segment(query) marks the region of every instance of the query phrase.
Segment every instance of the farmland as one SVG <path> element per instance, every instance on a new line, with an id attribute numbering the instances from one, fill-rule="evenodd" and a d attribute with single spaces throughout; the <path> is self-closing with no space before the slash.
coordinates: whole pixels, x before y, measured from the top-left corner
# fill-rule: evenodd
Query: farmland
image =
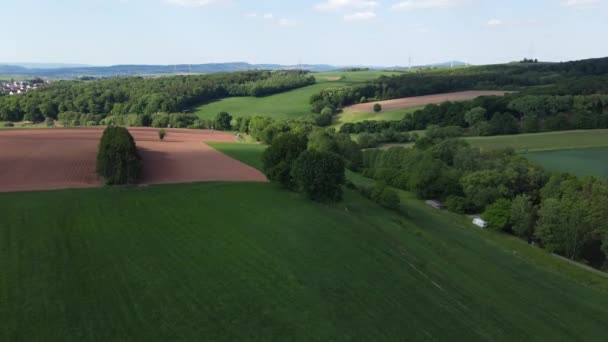
<path id="1" fill-rule="evenodd" d="M 98 143 L 102 133 L 101 129 L 45 129 L 41 130 L 13 130 L 0 132 L 0 191 L 39 190 L 96 187 L 102 185 L 95 172 L 96 155 Z M 167 131 L 167 137 L 164 142 L 159 142 L 156 129 L 132 128 L 131 132 L 134 136 L 144 163 L 144 171 L 141 182 L 145 184 L 152 184 L 217 180 L 264 181 L 265 177 L 254 169 L 216 152 L 202 141 L 234 141 L 234 137 L 228 133 L 172 129 Z M 209 168 L 210 163 L 215 167 Z"/>
<path id="2" fill-rule="evenodd" d="M 422 106 L 418 107 L 415 107 L 403 109 L 390 110 L 384 111 L 378 113 L 372 112 L 365 112 L 348 109 L 346 109 L 341 113 L 337 116 L 339 124 L 358 122 L 367 120 L 390 121 L 401 120 L 407 115 L 412 113 L 424 107 Z"/>
<path id="3" fill-rule="evenodd" d="M 466 138 L 471 144 L 484 150 L 490 150 L 510 147 L 518 151 L 542 151 L 568 149 L 577 148 L 600 147 L 608 146 L 608 130 L 604 129 L 598 129 L 596 130 L 587 130 L 565 131 L 515 135 Z"/>
<path id="4" fill-rule="evenodd" d="M 376 104 L 380 104 L 384 110 L 389 110 L 404 109 L 417 107 L 451 101 L 462 101 L 471 100 L 483 96 L 501 96 L 509 92 L 501 91 L 464 91 L 462 92 L 446 93 L 422 96 L 410 97 L 381 101 L 357 104 L 345 108 L 345 110 L 349 110 L 365 112 L 373 112 L 373 106 Z"/>
<path id="5" fill-rule="evenodd" d="M 571 173 L 580 176 L 587 176 L 608 177 L 608 147 L 598 147 L 594 148 L 570 149 L 551 151 L 542 151 L 525 154 L 526 158 L 536 162 L 544 166 L 548 170 Z"/>
<path id="6" fill-rule="evenodd" d="M 0 263 L 4 276 L 0 278 L 0 340 L 201 340 L 352 340 L 512 340 L 535 339 L 539 340 L 576 339 L 592 341 L 608 333 L 608 328 L 599 317 L 608 315 L 608 278 L 583 270 L 513 238 L 473 229 L 463 217 L 429 209 L 406 192 L 400 192 L 408 213 L 408 218 L 379 208 L 351 191 L 346 193 L 345 202 L 338 205 L 318 205 L 269 183 L 211 183 L 190 185 L 165 185 L 142 188 L 115 188 L 0 194 L 0 206 L 4 209 L 0 235 L 4 242 L 0 252 Z M 354 174 L 350 177 L 358 183 L 367 181 Z M 244 160 L 257 154 L 251 151 Z"/>
<path id="7" fill-rule="evenodd" d="M 201 118 L 212 119 L 220 112 L 224 111 L 229 113 L 235 117 L 242 117 L 259 115 L 266 116 L 277 119 L 295 119 L 312 115 L 309 101 L 311 96 L 327 88 L 336 88 L 370 81 L 382 75 L 386 75 L 395 74 L 392 72 L 370 71 L 361 71 L 359 72 L 339 72 L 319 73 L 313 74 L 317 80 L 316 84 L 282 93 L 264 97 L 232 97 L 223 99 L 199 106 L 195 108 L 194 113 Z"/>

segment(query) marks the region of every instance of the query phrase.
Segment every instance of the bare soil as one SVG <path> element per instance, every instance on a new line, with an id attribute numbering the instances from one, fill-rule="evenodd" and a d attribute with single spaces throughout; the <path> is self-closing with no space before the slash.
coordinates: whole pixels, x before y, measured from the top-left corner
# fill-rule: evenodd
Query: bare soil
<path id="1" fill-rule="evenodd" d="M 69 129 L 11 130 L 0 131 L 0 192 L 99 187 L 102 183 L 95 173 L 95 168 L 97 149 L 103 128 L 78 128 Z M 203 142 L 230 142 L 236 140 L 234 136 L 225 132 L 203 130 L 165 129 L 167 135 L 162 143 L 158 138 L 158 129 L 144 128 L 130 128 L 144 162 L 142 184 L 182 183 L 206 181 L 266 181 L 265 176 L 257 170 L 210 148 Z"/>
<path id="2" fill-rule="evenodd" d="M 343 108 L 349 110 L 363 112 L 373 112 L 373 106 L 377 103 L 381 104 L 383 111 L 412 108 L 432 104 L 437 104 L 449 101 L 460 101 L 471 100 L 481 96 L 502 96 L 510 92 L 504 91 L 464 91 L 460 92 L 448 93 L 404 98 L 366 103 L 353 105 Z"/>

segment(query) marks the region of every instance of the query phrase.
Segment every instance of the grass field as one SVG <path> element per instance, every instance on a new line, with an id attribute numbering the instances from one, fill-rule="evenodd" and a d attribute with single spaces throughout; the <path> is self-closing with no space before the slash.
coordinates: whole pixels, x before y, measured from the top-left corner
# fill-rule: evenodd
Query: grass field
<path id="1" fill-rule="evenodd" d="M 401 109 L 388 111 L 384 111 L 377 113 L 372 113 L 350 110 L 345 110 L 337 116 L 337 126 L 341 126 L 345 123 L 352 123 L 364 121 L 368 120 L 381 121 L 398 121 L 404 118 L 405 116 L 425 107 L 413 107 L 415 108 Z"/>
<path id="2" fill-rule="evenodd" d="M 567 149 L 595 147 L 608 147 L 608 130 L 604 129 L 597 130 L 586 130 L 568 131 L 502 136 L 478 137 L 466 138 L 473 146 L 477 146 L 483 150 L 489 150 L 510 147 L 518 151 L 543 151 Z"/>
<path id="3" fill-rule="evenodd" d="M 233 143 L 215 142 L 208 143 L 206 144 L 231 157 L 241 161 L 259 170 L 263 171 L 263 165 L 261 159 L 261 153 L 268 147 L 265 145 L 254 143 Z"/>
<path id="4" fill-rule="evenodd" d="M 571 173 L 580 176 L 587 176 L 608 177 L 608 147 L 599 147 L 597 148 L 569 149 L 564 150 L 532 152 L 524 155 L 529 159 L 542 165 L 548 170 Z"/>
<path id="5" fill-rule="evenodd" d="M 30 129 L 47 128 L 46 124 L 44 122 L 32 124 L 31 123 L 19 122 L 15 122 L 13 123 L 14 127 L 5 127 L 5 123 L 7 123 L 8 122 L 0 121 L 0 130 L 5 129 Z"/>
<path id="6" fill-rule="evenodd" d="M 464 217 L 430 209 L 407 193 L 400 191 L 407 217 L 381 209 L 354 192 L 347 191 L 344 203 L 333 205 L 316 204 L 272 184 L 210 183 L 202 184 L 0 194 L 1 221 L 0 226 L 0 340 L 91 341 L 126 340 L 277 340 L 361 340 L 365 341 L 440 340 L 476 341 L 555 340 L 602 341 L 608 332 L 608 278 L 572 265 L 514 238 L 473 228 Z M 262 150 L 240 144 L 247 152 L 233 152 L 248 161 Z M 358 184 L 370 181 L 352 173 L 348 176 Z"/>
<path id="7" fill-rule="evenodd" d="M 195 108 L 194 113 L 200 117 L 210 119 L 215 117 L 219 112 L 224 111 L 228 112 L 234 117 L 240 117 L 260 115 L 280 119 L 292 119 L 304 117 L 311 115 L 309 100 L 311 96 L 327 88 L 348 86 L 354 84 L 372 80 L 382 75 L 387 75 L 394 74 L 394 72 L 370 71 L 363 72 L 341 72 L 319 73 L 312 74 L 317 78 L 317 83 L 313 85 L 278 94 L 260 98 L 252 97 L 237 97 L 227 98 L 199 106 Z"/>

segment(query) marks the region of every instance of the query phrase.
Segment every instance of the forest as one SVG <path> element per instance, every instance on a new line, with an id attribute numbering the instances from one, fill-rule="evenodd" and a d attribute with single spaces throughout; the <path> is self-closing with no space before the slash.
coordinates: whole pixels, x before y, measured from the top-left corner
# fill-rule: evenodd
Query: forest
<path id="1" fill-rule="evenodd" d="M 105 79 L 91 82 L 79 81 L 58 81 L 33 92 L 18 96 L 6 96 L 0 98 L 0 121 L 42 121 L 47 118 L 57 119 L 61 113 L 68 112 L 90 115 L 90 118 L 104 118 L 111 115 L 143 114 L 150 115 L 160 112 L 169 113 L 182 112 L 197 104 L 211 101 L 230 96 L 265 96 L 313 84 L 316 80 L 303 71 L 253 71 L 207 75 L 148 78 L 136 77 Z"/>

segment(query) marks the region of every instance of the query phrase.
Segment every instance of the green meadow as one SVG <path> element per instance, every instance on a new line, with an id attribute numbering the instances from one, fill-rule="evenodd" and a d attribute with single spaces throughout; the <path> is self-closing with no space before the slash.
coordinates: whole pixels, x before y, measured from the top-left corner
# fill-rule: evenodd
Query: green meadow
<path id="1" fill-rule="evenodd" d="M 565 172 L 580 176 L 589 176 L 604 177 L 608 178 L 608 147 L 600 147 L 596 148 L 570 149 L 552 151 L 547 151 L 533 152 L 525 154 L 527 158 L 542 165 L 547 169 L 552 171 Z"/>
<path id="2" fill-rule="evenodd" d="M 324 89 L 329 88 L 343 87 L 359 83 L 370 81 L 384 75 L 394 74 L 396 72 L 370 71 L 362 71 L 360 72 L 340 72 L 318 73 L 313 74 L 317 80 L 316 84 L 282 93 L 264 97 L 233 97 L 224 99 L 199 106 L 194 109 L 194 113 L 202 118 L 211 119 L 215 117 L 218 113 L 224 111 L 230 113 L 233 117 L 260 116 L 266 116 L 277 119 L 295 119 L 305 117 L 312 114 L 310 107 L 310 97 Z"/>
<path id="3" fill-rule="evenodd" d="M 504 148 L 508 147 L 513 148 L 517 151 L 543 151 L 567 149 L 577 148 L 600 147 L 608 147 L 608 129 L 598 129 L 596 130 L 585 130 L 565 131 L 515 135 L 466 138 L 471 144 L 484 150 L 488 150 Z"/>
<path id="4" fill-rule="evenodd" d="M 208 183 L 175 185 L 0 194 L 0 304 L 0 341 L 44 341 L 184 340 L 365 341 L 442 340 L 469 341 L 569 340 L 602 341 L 608 333 L 608 278 L 556 258 L 515 238 L 474 228 L 465 217 L 431 209 L 406 192 L 399 192 L 403 204 L 399 213 L 384 210 L 353 191 L 347 189 L 344 202 L 330 205 L 315 203 L 270 183 Z M 264 146 L 248 144 L 213 144 L 217 149 L 256 166 Z M 368 180 L 354 173 L 348 176 L 356 184 L 370 184 Z"/>

